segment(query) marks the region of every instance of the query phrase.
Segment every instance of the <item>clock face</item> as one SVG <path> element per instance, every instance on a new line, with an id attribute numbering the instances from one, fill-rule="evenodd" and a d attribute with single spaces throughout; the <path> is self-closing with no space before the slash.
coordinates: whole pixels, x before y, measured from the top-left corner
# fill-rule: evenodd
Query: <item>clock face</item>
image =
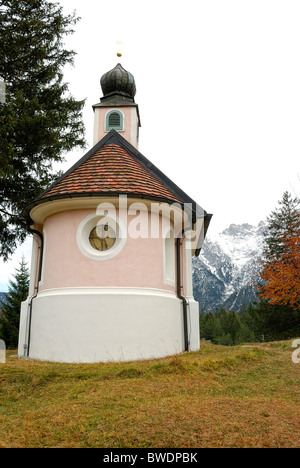
<path id="1" fill-rule="evenodd" d="M 109 249 L 115 244 L 116 240 L 116 234 L 112 228 L 107 225 L 109 224 L 105 224 L 101 225 L 101 224 L 95 227 L 94 227 L 90 233 L 89 239 L 91 246 L 97 250 L 102 251 L 108 250 Z"/>

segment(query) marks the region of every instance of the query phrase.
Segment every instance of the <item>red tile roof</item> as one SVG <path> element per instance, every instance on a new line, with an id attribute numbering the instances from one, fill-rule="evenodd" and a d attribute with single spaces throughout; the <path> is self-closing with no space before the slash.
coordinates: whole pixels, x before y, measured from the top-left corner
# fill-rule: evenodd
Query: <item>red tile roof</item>
<path id="1" fill-rule="evenodd" d="M 98 149 L 81 164 L 68 171 L 67 173 L 38 198 L 38 200 L 51 197 L 75 194 L 94 194 L 99 193 L 107 194 L 111 193 L 139 195 L 171 200 L 169 201 L 183 203 L 169 189 L 122 147 L 115 144 L 107 144 Z"/>

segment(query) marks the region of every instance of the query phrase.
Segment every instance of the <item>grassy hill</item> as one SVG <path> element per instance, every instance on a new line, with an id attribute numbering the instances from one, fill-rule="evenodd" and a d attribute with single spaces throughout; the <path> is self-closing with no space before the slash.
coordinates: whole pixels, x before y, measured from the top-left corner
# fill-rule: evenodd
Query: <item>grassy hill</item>
<path id="1" fill-rule="evenodd" d="M 207 343 L 201 344 L 201 351 L 158 360 L 107 364 L 61 364 L 20 359 L 15 356 L 15 352 L 8 352 L 5 364 L 0 364 L 0 424 L 1 430 L 0 447 L 46 447 L 163 448 L 242 447 L 299 447 L 300 435 L 300 364 L 294 364 L 291 359 L 291 340 L 250 346 L 223 347 Z"/>

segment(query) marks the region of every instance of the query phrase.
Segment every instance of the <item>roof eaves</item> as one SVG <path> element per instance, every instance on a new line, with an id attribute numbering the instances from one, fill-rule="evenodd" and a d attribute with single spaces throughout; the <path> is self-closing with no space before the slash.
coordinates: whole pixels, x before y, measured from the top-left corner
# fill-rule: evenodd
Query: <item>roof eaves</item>
<path id="1" fill-rule="evenodd" d="M 98 192 L 95 191 L 91 192 L 78 192 L 62 193 L 46 196 L 40 199 L 36 199 L 24 208 L 23 214 L 25 218 L 28 216 L 32 208 L 45 203 L 57 200 L 65 199 L 80 198 L 86 198 L 109 197 L 115 197 L 120 195 L 120 191 L 100 191 Z M 131 198 L 144 199 L 163 202 L 171 204 L 175 202 L 168 198 L 163 196 L 161 197 L 153 195 L 147 194 L 142 194 L 129 191 L 121 194 L 127 196 Z"/>

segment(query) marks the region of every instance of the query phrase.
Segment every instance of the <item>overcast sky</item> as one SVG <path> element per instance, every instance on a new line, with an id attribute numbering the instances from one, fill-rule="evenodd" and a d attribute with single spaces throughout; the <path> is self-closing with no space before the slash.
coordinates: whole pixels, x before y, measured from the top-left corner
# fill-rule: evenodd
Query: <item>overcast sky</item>
<path id="1" fill-rule="evenodd" d="M 209 232 L 214 233 L 220 232 L 231 224 L 249 223 L 255 224 L 264 219 L 274 209 L 285 190 L 300 196 L 300 0 L 163 0 L 139 1 L 133 0 L 108 2 L 91 0 L 60 0 L 66 14 L 76 10 L 81 20 L 76 26 L 75 34 L 67 38 L 66 47 L 76 50 L 75 66 L 66 70 L 65 77 L 72 95 L 77 99 L 86 98 L 84 117 L 88 149 L 92 147 L 93 117 L 92 105 L 99 102 L 101 96 L 100 77 L 119 62 L 134 75 L 137 89 L 135 100 L 139 107 L 141 122 L 139 150 L 213 217 Z M 23 251 L 27 257 L 30 249 L 27 242 L 7 265 L 0 264 L 0 291 Z M 70 153 L 61 168 L 66 171 L 85 151 Z M 121 60 L 116 57 L 117 41 L 123 41 Z"/>

